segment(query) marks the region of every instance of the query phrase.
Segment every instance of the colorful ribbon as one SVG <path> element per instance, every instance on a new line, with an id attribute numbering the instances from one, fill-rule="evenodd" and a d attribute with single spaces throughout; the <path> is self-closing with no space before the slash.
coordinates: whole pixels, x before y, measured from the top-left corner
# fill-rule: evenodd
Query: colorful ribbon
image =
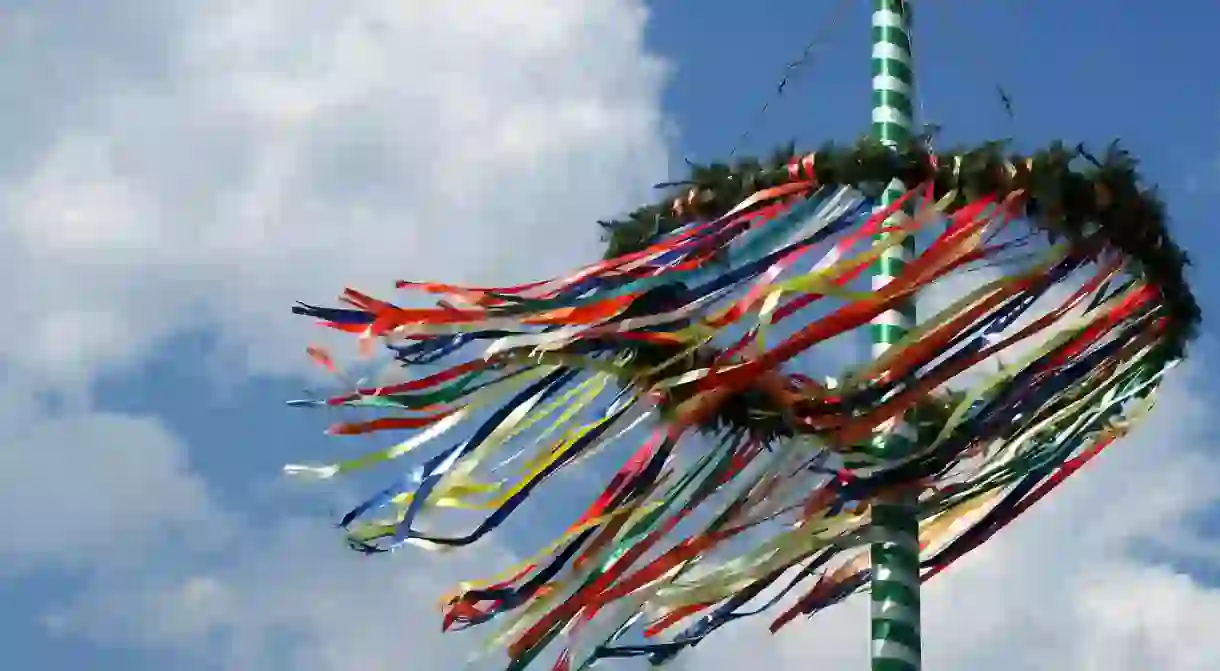
<path id="1" fill-rule="evenodd" d="M 379 338 L 402 367 L 445 367 L 407 382 L 296 402 L 297 406 L 363 406 L 391 415 L 331 428 L 340 437 L 394 430 L 414 433 L 396 445 L 334 464 L 285 467 L 292 473 L 327 478 L 406 457 L 461 426 L 470 437 L 428 455 L 410 477 L 397 479 L 341 518 L 352 548 L 375 555 L 409 543 L 429 549 L 466 547 L 495 530 L 549 477 L 597 453 L 627 444 L 655 417 L 662 419 L 562 535 L 524 563 L 484 583 L 465 583 L 445 601 L 444 628 L 503 623 L 493 642 L 508 649 L 511 669 L 525 668 L 553 642 L 563 643 L 554 669 L 583 668 L 598 659 L 643 656 L 658 665 L 738 619 L 769 611 L 804 585 L 803 593 L 773 621 L 772 630 L 841 601 L 867 585 L 871 501 L 901 489 L 918 493 L 924 580 L 932 578 L 997 532 L 1121 436 L 1146 412 L 1174 351 L 1164 339 L 1166 315 L 1156 288 L 1127 272 L 1115 253 L 1090 239 L 1046 248 L 1031 262 L 962 295 L 878 359 L 858 367 L 833 386 L 783 372 L 784 362 L 873 318 L 930 285 L 981 263 L 995 263 L 1017 243 L 992 242 L 1011 229 L 1020 194 L 1001 202 L 986 196 L 948 213 L 957 193 L 932 203 L 927 185 L 882 212 L 856 190 L 795 182 L 757 193 L 722 217 L 685 226 L 641 251 L 585 267 L 561 279 L 497 288 L 400 281 L 399 288 L 440 296 L 436 308 L 406 309 L 348 289 L 340 309 L 299 304 L 293 311 L 358 336 L 364 348 Z M 906 457 L 848 470 L 840 458 L 864 456 L 864 444 L 878 427 L 913 410 L 919 447 Z M 932 243 L 892 282 L 871 291 L 852 284 L 886 247 L 943 224 Z M 944 388 L 1003 350 L 1042 339 L 1018 362 L 953 395 Z M 454 507 L 488 512 L 471 531 L 448 533 L 420 529 L 431 510 Z M 820 302 L 830 311 L 772 344 L 777 325 Z M 900 227 L 884 223 L 899 206 L 915 209 Z M 311 348 L 312 359 L 333 371 L 329 354 Z"/>

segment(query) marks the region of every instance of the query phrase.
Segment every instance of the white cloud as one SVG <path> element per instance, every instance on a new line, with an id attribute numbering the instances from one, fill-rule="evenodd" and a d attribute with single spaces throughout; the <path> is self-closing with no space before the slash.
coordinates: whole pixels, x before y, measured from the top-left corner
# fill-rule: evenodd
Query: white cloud
<path id="1" fill-rule="evenodd" d="M 54 566 L 76 568 L 145 561 L 144 554 L 158 547 L 206 543 L 223 529 L 222 515 L 210 500 L 204 482 L 190 470 L 185 446 L 154 418 L 89 411 L 72 402 L 54 413 L 12 378 L 0 391 L 5 402 L 0 417 L 0 507 L 0 574 Z"/>
<path id="2" fill-rule="evenodd" d="M 501 279 L 544 276 L 597 256 L 600 245 L 594 220 L 637 203 L 647 185 L 664 176 L 668 160 L 659 101 L 666 69 L 641 44 L 645 11 L 638 0 L 427 3 L 375 0 L 341 3 L 307 0 L 119 2 L 81 16 L 79 3 L 60 0 L 25 11 L 10 32 L 16 67 L 0 68 L 0 86 L 24 92 L 7 132 L 14 135 L 0 166 L 0 265 L 23 286 L 8 302 L 12 326 L 0 334 L 0 356 L 51 374 L 79 376 L 134 360 L 170 334 L 218 326 L 226 346 L 238 349 L 256 371 L 300 370 L 300 349 L 315 332 L 286 312 L 295 299 L 328 303 L 348 282 L 381 294 L 398 278 Z"/>
<path id="3" fill-rule="evenodd" d="M 64 610 L 48 615 L 46 623 L 61 634 L 82 634 L 101 643 L 132 645 L 177 652 L 183 669 L 298 669 L 302 671 L 387 670 L 403 667 L 438 669 L 460 668 L 479 642 L 478 635 L 441 635 L 438 600 L 442 592 L 462 580 L 483 577 L 493 563 L 505 567 L 518 561 L 495 543 L 481 544 L 478 553 L 441 556 L 409 552 L 393 557 L 364 558 L 342 548 L 327 525 L 307 520 L 288 520 L 264 535 L 251 528 L 244 531 L 251 536 L 219 563 L 178 566 L 165 574 L 101 583 Z"/>
<path id="4" fill-rule="evenodd" d="M 202 328 L 220 334 L 224 361 L 240 360 L 253 372 L 303 372 L 302 346 L 322 335 L 287 311 L 295 300 L 329 303 L 347 283 L 384 294 L 397 278 L 487 282 L 545 277 L 600 254 L 596 219 L 631 206 L 667 171 L 666 129 L 659 105 L 666 67 L 642 45 L 645 11 L 641 0 L 417 2 L 296 0 L 113 2 L 106 5 L 50 0 L 31 8 L 5 11 L 0 27 L 6 55 L 0 87 L 19 92 L 0 131 L 0 263 L 10 283 L 0 361 L 13 376 L 0 391 L 12 403 L 1 422 L 0 502 L 8 512 L 0 521 L 0 565 L 20 570 L 61 566 L 93 570 L 89 588 L 65 610 L 46 612 L 48 625 L 65 633 L 191 650 L 206 668 L 378 669 L 423 662 L 423 668 L 452 668 L 456 656 L 435 652 L 437 629 L 430 603 L 438 586 L 481 574 L 465 560 L 376 562 L 343 555 L 322 525 L 280 521 L 259 529 L 220 509 L 189 465 L 184 447 L 156 420 L 92 411 L 89 386 L 99 373 L 139 362 L 171 337 Z M 187 537 L 203 523 L 237 535 L 229 553 L 194 552 Z M 75 395 L 66 412 L 54 413 L 35 396 L 46 385 Z M 266 532 L 266 546 L 249 546 L 250 535 Z"/>

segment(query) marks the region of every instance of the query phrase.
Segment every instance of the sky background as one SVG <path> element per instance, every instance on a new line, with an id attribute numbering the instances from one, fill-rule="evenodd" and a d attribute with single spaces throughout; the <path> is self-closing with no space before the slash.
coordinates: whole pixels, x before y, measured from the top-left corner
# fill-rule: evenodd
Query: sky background
<path id="1" fill-rule="evenodd" d="M 596 222 L 650 198 L 649 185 L 680 174 L 681 161 L 723 158 L 749 129 L 742 152 L 857 138 L 868 121 L 868 6 L 863 0 L 804 1 L 474 0 L 447 3 L 410 0 L 110 0 L 0 0 L 0 89 L 6 92 L 0 139 L 0 268 L 7 282 L 0 363 L 0 644 L 14 669 L 324 671 L 455 668 L 480 638 L 438 635 L 437 596 L 456 580 L 483 575 L 528 548 L 502 538 L 443 561 L 413 552 L 369 561 L 344 551 L 329 523 L 357 490 L 286 483 L 279 467 L 373 447 L 320 435 L 333 417 L 286 408 L 282 402 L 320 384 L 301 352 L 324 335 L 287 311 L 295 299 L 324 304 L 348 284 L 380 293 L 398 279 L 513 282 L 549 276 L 600 254 Z M 1220 668 L 1220 646 L 1210 624 L 1220 620 L 1220 448 L 1211 422 L 1220 368 L 1209 326 L 1189 361 L 1177 371 L 1147 425 L 1058 494 L 925 590 L 927 669 L 1189 671 Z M 920 119 L 943 126 L 941 146 L 1011 136 L 1024 148 L 1057 138 L 1099 146 L 1120 137 L 1172 207 L 1176 235 L 1197 261 L 1190 276 L 1207 314 L 1217 311 L 1209 206 L 1220 193 L 1220 86 L 1207 63 L 1220 60 L 1213 29 L 1220 7 L 1204 0 L 1153 3 L 928 0 L 915 6 Z M 678 663 L 680 669 L 866 668 L 866 604 L 851 602 L 771 639 L 763 622 L 729 628 Z M 819 35 L 822 42 L 780 99 L 772 95 L 785 66 Z M 1015 119 L 1002 112 L 997 85 L 1012 95 Z"/>

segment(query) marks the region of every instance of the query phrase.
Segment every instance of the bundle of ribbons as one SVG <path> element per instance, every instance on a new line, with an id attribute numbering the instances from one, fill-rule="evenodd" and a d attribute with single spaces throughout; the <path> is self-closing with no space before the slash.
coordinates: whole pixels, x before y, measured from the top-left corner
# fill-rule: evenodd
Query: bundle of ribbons
<path id="1" fill-rule="evenodd" d="M 1003 232 L 1026 223 L 1032 195 L 1019 189 L 969 197 L 929 180 L 911 185 L 904 200 L 880 211 L 865 188 L 827 182 L 795 168 L 781 184 L 761 187 L 727 210 L 656 233 L 640 247 L 551 281 L 492 288 L 403 281 L 398 289 L 440 296 L 435 308 L 405 308 L 348 289 L 338 309 L 299 304 L 293 311 L 355 335 L 364 346 L 381 342 L 402 369 L 428 371 L 403 382 L 352 389 L 333 398 L 292 402 L 304 406 L 365 406 L 385 411 L 377 419 L 336 425 L 331 434 L 407 431 L 405 440 L 364 456 L 328 465 L 288 465 L 289 473 L 323 478 L 409 459 L 408 472 L 346 514 L 341 522 L 352 548 L 375 555 L 407 544 L 439 551 L 472 545 L 491 533 L 549 478 L 598 454 L 622 450 L 621 466 L 593 499 L 550 507 L 587 506 L 562 535 L 521 565 L 483 582 L 468 582 L 442 600 L 446 630 L 496 622 L 491 648 L 507 648 L 510 669 L 523 669 L 555 643 L 555 669 L 583 668 L 602 658 L 643 656 L 659 665 L 734 620 L 774 610 L 771 631 L 837 603 L 869 584 L 870 502 L 901 491 L 917 496 L 923 579 L 930 578 L 985 541 L 1108 446 L 1148 411 L 1163 375 L 1182 355 L 1163 290 L 1097 230 L 1048 244 L 1018 270 L 977 283 L 879 357 L 825 383 L 784 370 L 786 361 L 860 326 L 934 283 L 1007 254 L 1022 239 Z M 886 249 L 918 233 L 932 241 L 894 280 L 877 289 L 852 288 Z M 916 447 L 901 457 L 877 457 L 869 437 L 896 418 L 920 416 Z M 425 518 L 446 507 L 486 513 L 476 527 L 449 534 L 422 528 Z M 964 375 L 1020 344 L 1020 358 L 982 376 Z M 329 353 L 311 347 L 314 360 L 333 367 Z M 784 339 L 773 336 L 788 319 L 797 325 Z M 947 382 L 964 379 L 972 386 L 949 393 Z"/>

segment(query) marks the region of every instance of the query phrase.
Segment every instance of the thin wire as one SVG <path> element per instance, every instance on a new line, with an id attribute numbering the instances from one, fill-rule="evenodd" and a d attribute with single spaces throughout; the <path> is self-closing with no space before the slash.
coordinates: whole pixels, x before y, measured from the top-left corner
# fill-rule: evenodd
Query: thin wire
<path id="1" fill-rule="evenodd" d="M 947 7 L 945 13 L 951 17 L 946 20 L 954 24 L 948 27 L 954 35 L 961 35 L 964 39 L 975 41 L 978 48 L 969 50 L 972 56 L 977 55 L 984 60 L 981 64 L 973 58 L 967 59 L 970 63 L 966 68 L 973 71 L 976 76 L 992 80 L 996 96 L 996 104 L 1000 106 L 1003 111 L 1012 132 L 1016 133 L 1016 111 L 1013 99 L 1010 95 L 1011 91 L 1003 85 L 999 68 L 988 45 L 977 44 L 977 39 L 969 31 L 953 30 L 962 26 L 954 22 L 954 11 Z"/>
<path id="2" fill-rule="evenodd" d="M 905 0 L 902 4 L 904 13 L 908 15 L 911 26 L 907 36 L 910 56 L 912 63 L 911 72 L 917 116 L 924 128 L 924 140 L 930 153 L 934 153 L 934 133 L 927 130 L 936 126 L 925 120 L 925 100 L 919 75 L 920 69 L 917 65 L 916 58 L 923 58 L 916 46 L 915 34 L 913 17 L 910 16 L 910 8 Z"/>
<path id="3" fill-rule="evenodd" d="M 753 118 L 735 142 L 728 156 L 732 158 L 760 124 L 772 106 L 783 94 L 795 75 L 804 67 L 814 62 L 815 51 L 830 46 L 839 33 L 833 30 L 838 27 L 843 14 L 850 5 L 850 0 L 840 0 L 833 11 L 821 25 L 821 30 L 807 43 L 799 57 L 785 66 L 783 75 L 773 94 L 755 114 Z"/>

